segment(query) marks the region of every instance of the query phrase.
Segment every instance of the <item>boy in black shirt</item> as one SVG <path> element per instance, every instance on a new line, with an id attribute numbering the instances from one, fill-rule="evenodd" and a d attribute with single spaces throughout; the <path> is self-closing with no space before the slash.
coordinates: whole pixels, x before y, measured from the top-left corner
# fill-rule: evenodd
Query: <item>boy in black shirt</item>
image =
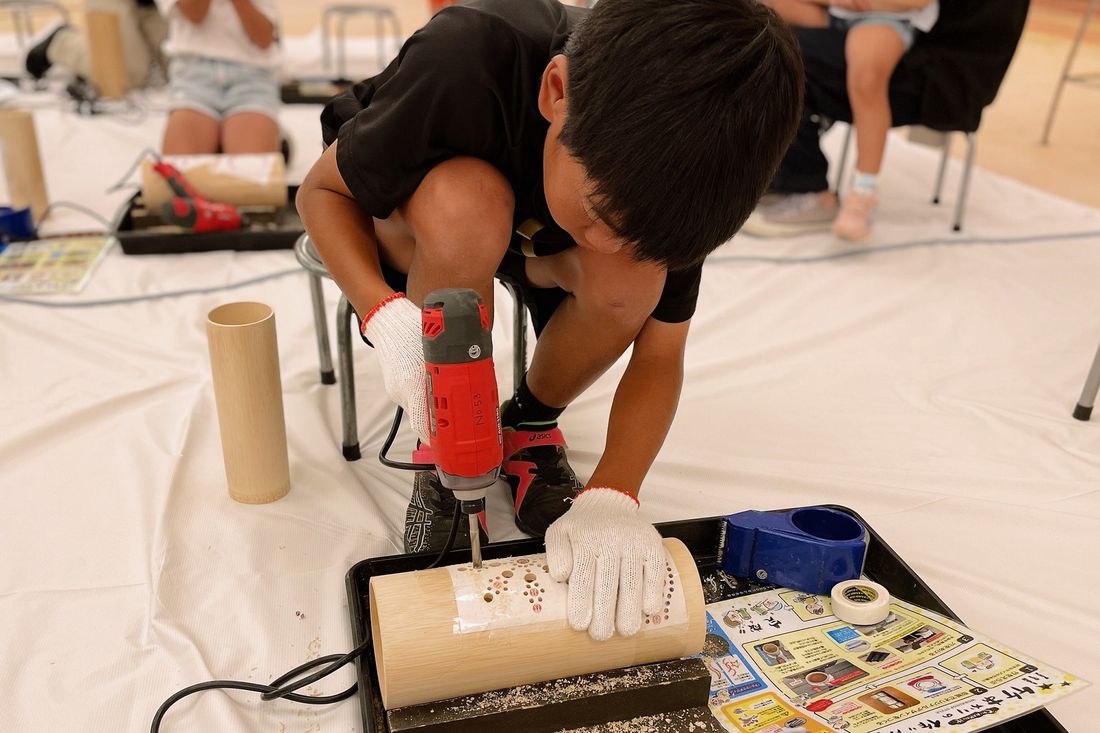
<path id="1" fill-rule="evenodd" d="M 494 274 L 522 285 L 529 295 L 538 342 L 529 372 L 501 413 L 505 432 L 505 472 L 513 489 L 518 527 L 536 535 L 544 533 L 553 577 L 569 581 L 569 623 L 599 639 L 635 633 L 662 604 L 664 552 L 656 530 L 637 516 L 639 490 L 673 419 L 682 381 L 684 350 L 705 256 L 737 231 L 768 184 L 800 118 L 803 76 L 797 46 L 787 27 L 756 0 L 602 0 L 591 12 L 561 5 L 555 0 L 473 0 L 442 11 L 408 41 L 387 69 L 330 101 L 321 117 L 327 149 L 305 180 L 296 198 L 303 221 L 330 272 L 362 319 L 362 333 L 378 351 L 388 394 L 408 411 L 413 428 L 426 440 L 419 302 L 440 287 L 473 287 L 491 305 Z M 584 491 L 568 466 L 557 418 L 568 404 L 633 345 L 632 354 L 613 401 L 605 451 Z M 425 550 L 446 536 L 453 498 L 427 473 L 417 476 L 405 534 L 408 549 Z"/>

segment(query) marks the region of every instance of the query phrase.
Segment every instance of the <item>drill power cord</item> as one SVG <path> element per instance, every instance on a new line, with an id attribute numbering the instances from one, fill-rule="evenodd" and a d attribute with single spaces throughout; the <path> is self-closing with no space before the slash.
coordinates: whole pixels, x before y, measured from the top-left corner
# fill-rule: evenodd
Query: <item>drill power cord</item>
<path id="1" fill-rule="evenodd" d="M 265 701 L 284 699 L 298 703 L 314 705 L 332 704 L 348 699 L 358 691 L 358 682 L 336 695 L 318 696 L 296 694 L 297 690 L 320 680 L 359 658 L 370 667 L 371 634 L 369 625 L 364 628 L 364 641 L 345 655 L 332 654 L 304 663 L 275 679 L 269 685 L 233 680 L 215 680 L 196 684 L 183 688 L 166 699 L 157 710 L 151 724 L 150 733 L 159 733 L 161 724 L 167 712 L 175 703 L 197 692 L 216 689 L 234 689 L 260 693 L 260 700 Z M 403 414 L 402 408 L 398 405 L 389 431 L 378 454 L 379 461 L 385 466 L 405 470 L 434 470 L 435 466 L 428 464 L 407 463 L 390 460 L 387 455 L 399 428 Z M 456 500 L 449 534 L 442 551 L 425 569 L 437 568 L 452 550 L 461 516 L 461 504 Z M 365 723 L 365 733 L 374 733 L 374 721 L 370 715 L 364 717 Z M 290 681 L 309 670 L 322 665 L 329 665 L 295 682 Z M 478 520 L 471 516 L 471 521 Z"/>

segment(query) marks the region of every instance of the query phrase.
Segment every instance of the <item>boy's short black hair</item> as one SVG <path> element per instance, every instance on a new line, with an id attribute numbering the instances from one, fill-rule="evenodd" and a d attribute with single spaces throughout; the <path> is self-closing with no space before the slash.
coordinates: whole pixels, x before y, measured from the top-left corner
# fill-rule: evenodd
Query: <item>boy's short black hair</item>
<path id="1" fill-rule="evenodd" d="M 798 42 L 786 24 L 757 0 L 600 0 L 571 36 L 564 51 L 568 61 L 568 112 L 560 140 L 583 165 L 594 184 L 594 212 L 634 245 L 638 260 L 660 262 L 675 270 L 693 265 L 736 233 L 764 193 L 792 139 L 802 114 L 803 70 Z"/>

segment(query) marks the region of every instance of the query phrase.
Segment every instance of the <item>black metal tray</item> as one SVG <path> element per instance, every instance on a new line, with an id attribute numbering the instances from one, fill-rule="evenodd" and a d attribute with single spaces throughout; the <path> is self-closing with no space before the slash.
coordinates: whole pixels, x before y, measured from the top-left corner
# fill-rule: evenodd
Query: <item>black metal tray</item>
<path id="1" fill-rule="evenodd" d="M 864 570 L 866 576 L 886 587 L 893 596 L 962 622 L 947 606 L 856 512 L 846 507 L 832 506 L 851 515 L 867 527 L 870 536 Z M 372 576 L 424 569 L 435 559 L 434 553 L 417 555 L 398 555 L 367 559 L 357 563 L 347 573 L 346 584 L 355 647 L 367 640 L 370 630 L 369 583 Z M 663 537 L 681 539 L 693 555 L 706 589 L 706 579 L 717 569 L 722 516 L 656 524 Z M 369 648 L 356 662 L 359 697 L 366 733 L 388 733 L 372 652 Z M 1068 733 L 1064 727 L 1044 708 L 989 729 L 993 733 Z M 545 548 L 541 539 L 527 539 L 488 545 L 482 553 L 486 560 L 543 552 Z M 740 579 L 738 589 L 721 596 L 727 598 L 750 594 L 773 586 Z M 469 550 L 450 552 L 443 565 L 469 562 Z"/>

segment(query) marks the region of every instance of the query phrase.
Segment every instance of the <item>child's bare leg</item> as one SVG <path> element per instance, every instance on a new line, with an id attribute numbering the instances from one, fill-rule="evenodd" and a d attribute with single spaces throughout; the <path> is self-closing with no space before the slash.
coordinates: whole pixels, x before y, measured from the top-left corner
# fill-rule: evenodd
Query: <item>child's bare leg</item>
<path id="1" fill-rule="evenodd" d="M 888 95 L 889 82 L 893 72 L 905 51 L 904 42 L 895 29 L 887 25 L 863 24 L 850 29 L 846 41 L 847 83 L 857 141 L 858 157 L 856 172 L 876 176 L 881 167 L 886 140 L 892 121 Z"/>
<path id="2" fill-rule="evenodd" d="M 221 151 L 227 154 L 260 153 L 279 152 L 279 131 L 277 123 L 266 114 L 255 112 L 240 112 L 231 115 L 224 120 L 221 130 Z"/>
<path id="3" fill-rule="evenodd" d="M 162 145 L 163 155 L 184 155 L 214 153 L 218 152 L 220 124 L 218 120 L 196 110 L 181 108 L 172 111 L 169 116 Z"/>
<path id="4" fill-rule="evenodd" d="M 763 4 L 769 7 L 788 23 L 797 26 L 817 28 L 827 27 L 829 22 L 827 9 L 823 4 L 809 0 L 760 0 Z"/>

